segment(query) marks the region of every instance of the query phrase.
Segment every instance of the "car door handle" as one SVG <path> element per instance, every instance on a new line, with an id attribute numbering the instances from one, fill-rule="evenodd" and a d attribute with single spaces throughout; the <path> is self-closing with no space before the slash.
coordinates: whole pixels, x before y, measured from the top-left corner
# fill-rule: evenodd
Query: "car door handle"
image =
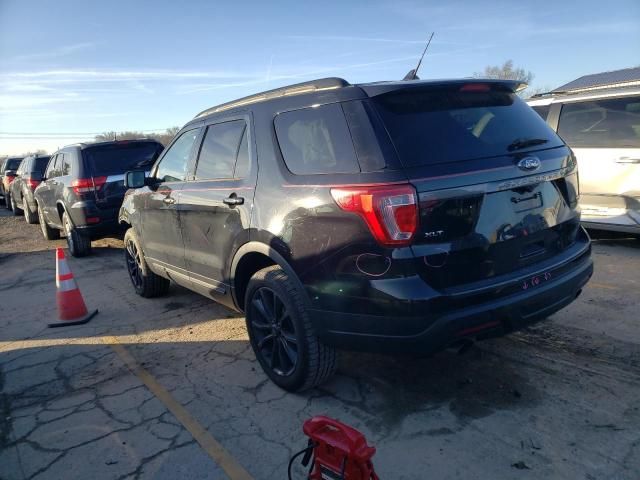
<path id="1" fill-rule="evenodd" d="M 636 158 L 628 157 L 624 156 L 626 157 L 619 157 L 616 161 L 616 163 L 627 164 L 640 164 L 640 158 Z"/>
<path id="2" fill-rule="evenodd" d="M 170 205 L 175 204 L 176 200 L 174 198 L 170 197 L 165 197 L 163 200 L 164 203 L 168 205 Z"/>
<path id="3" fill-rule="evenodd" d="M 241 205 L 245 202 L 243 197 L 239 197 L 232 194 L 232 195 L 224 199 L 223 200 L 224 203 L 231 206 L 237 205 Z"/>

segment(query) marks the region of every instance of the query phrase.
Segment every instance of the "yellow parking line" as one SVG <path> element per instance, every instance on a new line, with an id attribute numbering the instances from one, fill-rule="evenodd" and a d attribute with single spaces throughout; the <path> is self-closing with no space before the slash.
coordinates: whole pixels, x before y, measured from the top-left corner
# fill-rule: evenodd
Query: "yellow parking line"
<path id="1" fill-rule="evenodd" d="M 589 282 L 588 285 L 589 286 L 597 288 L 608 289 L 613 290 L 617 290 L 620 288 L 612 285 L 604 284 L 593 282 Z"/>
<path id="2" fill-rule="evenodd" d="M 110 346 L 126 365 L 167 408 L 190 433 L 203 449 L 224 471 L 231 480 L 254 480 L 251 476 L 219 442 L 203 427 L 197 421 L 150 373 L 140 366 L 124 346 L 120 344 L 116 338 L 112 336 L 104 337 L 104 343 Z"/>

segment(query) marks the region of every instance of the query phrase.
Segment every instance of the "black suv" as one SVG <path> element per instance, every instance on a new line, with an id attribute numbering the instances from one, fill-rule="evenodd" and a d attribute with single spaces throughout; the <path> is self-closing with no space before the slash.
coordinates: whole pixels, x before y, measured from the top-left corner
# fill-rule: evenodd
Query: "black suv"
<path id="1" fill-rule="evenodd" d="M 32 224 L 37 223 L 38 219 L 37 208 L 34 196 L 34 190 L 41 182 L 50 157 L 39 155 L 33 155 L 24 158 L 18 167 L 15 179 L 10 186 L 10 202 L 14 215 L 24 214 L 27 223 Z"/>
<path id="2" fill-rule="evenodd" d="M 410 81 L 351 85 L 341 79 L 324 79 L 267 92 L 206 110 L 189 122 L 155 164 L 149 177 L 134 171 L 126 173 L 127 192 L 119 220 L 130 227 L 124 237 L 127 267 L 136 292 L 146 298 L 166 293 L 170 280 L 245 313 L 250 342 L 263 369 L 276 384 L 288 390 L 306 389 L 327 379 L 335 369 L 335 348 L 428 354 L 447 347 L 507 333 L 553 314 L 574 300 L 593 273 L 589 238 L 579 224 L 577 166 L 569 147 L 514 92 L 518 82 L 490 80 Z"/>
<path id="3" fill-rule="evenodd" d="M 157 140 L 143 140 L 116 141 L 87 144 L 79 144 L 67 146 L 53 154 L 48 164 L 41 183 L 34 192 L 39 220 L 45 240 L 59 238 L 61 229 L 65 233 L 70 253 L 77 257 L 89 254 L 91 250 L 91 240 L 117 233 L 122 229 L 118 223 L 118 212 L 126 190 L 124 186 L 124 172 L 131 169 L 149 170 L 164 147 Z"/>
<path id="4" fill-rule="evenodd" d="M 4 199 L 6 208 L 11 210 L 11 205 L 9 189 L 11 184 L 15 178 L 17 170 L 23 158 L 21 157 L 10 157 L 0 161 L 0 196 Z"/>

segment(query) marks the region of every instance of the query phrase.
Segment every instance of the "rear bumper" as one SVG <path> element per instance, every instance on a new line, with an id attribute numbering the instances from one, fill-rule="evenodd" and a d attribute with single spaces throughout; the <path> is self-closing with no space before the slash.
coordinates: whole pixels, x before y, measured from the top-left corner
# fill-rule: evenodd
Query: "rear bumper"
<path id="1" fill-rule="evenodd" d="M 124 228 L 119 225 L 117 217 L 119 209 L 99 209 L 91 202 L 77 202 L 68 209 L 73 224 L 77 230 L 94 239 L 121 233 Z M 87 219 L 96 218 L 100 220 L 95 223 L 88 223 Z"/>
<path id="2" fill-rule="evenodd" d="M 381 316 L 310 310 L 311 318 L 320 338 L 326 343 L 344 349 L 391 353 L 429 354 L 466 339 L 480 339 L 503 335 L 541 320 L 570 304 L 579 294 L 593 273 L 593 265 L 590 255 L 590 245 L 587 239 L 586 244 L 578 245 L 571 249 L 572 255 L 531 275 L 514 278 L 509 287 L 503 285 L 455 292 L 426 301 L 413 302 L 411 311 L 425 313 L 413 316 Z M 522 288 L 523 279 L 548 273 L 550 279 L 534 287 Z M 440 313 L 429 313 L 436 310 Z"/>

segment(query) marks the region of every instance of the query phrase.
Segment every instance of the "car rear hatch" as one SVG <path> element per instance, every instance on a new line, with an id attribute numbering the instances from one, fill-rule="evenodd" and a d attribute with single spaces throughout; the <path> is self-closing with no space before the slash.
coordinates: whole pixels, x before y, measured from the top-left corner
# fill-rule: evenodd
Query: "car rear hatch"
<path id="1" fill-rule="evenodd" d="M 434 288 L 442 291 L 504 275 L 545 261 L 569 247 L 575 240 L 579 227 L 579 218 L 576 208 L 578 194 L 576 164 L 572 153 L 542 119 L 513 93 L 517 82 L 460 81 L 437 84 L 410 83 L 410 87 L 386 91 L 373 88 L 368 92 L 397 152 L 410 183 L 416 188 L 419 207 L 419 227 L 412 244 L 417 272 Z"/>
<path id="2" fill-rule="evenodd" d="M 120 141 L 113 143 L 91 146 L 83 150 L 85 170 L 91 178 L 80 180 L 87 183 L 87 191 L 93 191 L 96 202 L 96 206 L 100 209 L 116 209 L 120 207 L 126 191 L 124 184 L 124 175 L 127 170 L 144 170 L 148 172 L 162 150 L 162 145 L 156 142 L 146 141 Z"/>

